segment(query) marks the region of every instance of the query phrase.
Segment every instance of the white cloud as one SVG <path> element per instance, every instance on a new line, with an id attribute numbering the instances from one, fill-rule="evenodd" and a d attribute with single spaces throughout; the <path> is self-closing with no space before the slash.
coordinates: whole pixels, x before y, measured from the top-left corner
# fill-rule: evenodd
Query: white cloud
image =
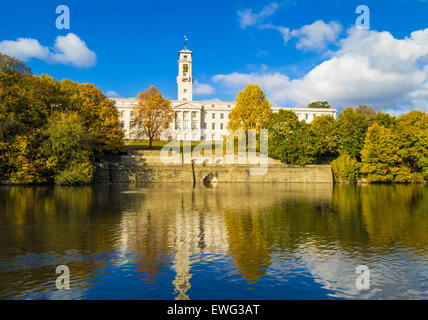
<path id="1" fill-rule="evenodd" d="M 215 88 L 207 84 L 203 84 L 198 82 L 199 81 L 195 81 L 194 87 L 193 90 L 194 94 L 201 95 L 209 95 L 214 93 L 215 89 Z"/>
<path id="2" fill-rule="evenodd" d="M 302 78 L 290 80 L 286 75 L 279 73 L 268 73 L 262 72 L 246 74 L 242 73 L 235 73 L 214 76 L 213 81 L 235 87 L 240 89 L 249 83 L 258 83 L 265 91 L 269 98 L 275 105 L 284 106 L 290 103 L 297 106 L 305 106 L 312 101 L 321 100 L 328 100 L 334 107 L 343 107 L 349 105 L 367 104 L 377 108 L 383 108 L 389 111 L 406 111 L 413 107 L 417 107 L 428 111 L 428 29 L 416 31 L 404 39 L 396 39 L 388 32 L 380 32 L 368 30 L 358 30 L 353 28 L 348 31 L 347 37 L 339 42 L 339 48 L 331 57 L 314 68 Z"/>
<path id="3" fill-rule="evenodd" d="M 289 88 L 290 82 L 289 78 L 285 75 L 278 73 L 256 73 L 256 72 L 247 74 L 235 72 L 230 74 L 224 75 L 223 74 L 215 75 L 212 79 L 214 82 L 223 84 L 227 86 L 236 88 L 241 89 L 246 85 L 251 83 L 258 84 L 265 92 L 267 94 L 270 101 L 277 105 L 280 105 L 286 101 L 288 92 L 284 89 Z"/>
<path id="4" fill-rule="evenodd" d="M 24 61 L 34 58 L 42 60 L 51 63 L 69 64 L 78 67 L 90 67 L 95 65 L 97 60 L 95 52 L 91 51 L 81 39 L 76 34 L 70 33 L 66 36 L 57 36 L 53 50 L 41 45 L 37 39 L 20 38 L 15 41 L 11 41 L 7 40 L 0 42 L 0 52 L 14 57 Z"/>
<path id="5" fill-rule="evenodd" d="M 0 42 L 0 52 L 24 61 L 26 61 L 32 58 L 45 59 L 49 56 L 49 49 L 40 45 L 38 41 L 34 39 L 24 38 L 20 38 L 15 41 L 9 41 L 7 40 Z"/>
<path id="6" fill-rule="evenodd" d="M 305 25 L 299 29 L 291 30 L 287 27 L 275 25 L 271 23 L 262 23 L 264 19 L 275 14 L 279 7 L 279 4 L 273 2 L 264 7 L 260 13 L 253 13 L 252 9 L 238 10 L 237 14 L 239 23 L 242 29 L 252 26 L 262 29 L 272 29 L 280 32 L 285 44 L 292 38 L 297 38 L 296 48 L 300 50 L 313 50 L 320 51 L 326 49 L 329 43 L 334 43 L 342 31 L 342 27 L 340 23 L 334 22 L 325 23 L 323 20 L 319 20 L 309 25 Z"/>
<path id="7" fill-rule="evenodd" d="M 65 64 L 70 64 L 79 67 L 90 67 L 95 65 L 97 60 L 95 52 L 88 49 L 85 42 L 81 40 L 78 36 L 70 32 L 67 36 L 60 36 L 56 38 L 54 48 L 55 52 L 51 54 L 53 61 Z"/>
<path id="8" fill-rule="evenodd" d="M 291 37 L 294 37 L 298 39 L 296 47 L 301 50 L 324 50 L 329 43 L 334 43 L 337 39 L 342 30 L 342 27 L 339 23 L 333 22 L 326 24 L 323 20 L 319 20 L 309 25 L 306 25 L 299 29 L 294 30 L 290 33 Z"/>
<path id="9" fill-rule="evenodd" d="M 288 28 L 271 24 L 264 24 L 257 26 L 261 29 L 271 29 L 279 31 L 286 45 L 292 38 L 296 38 L 296 48 L 300 50 L 311 50 L 320 51 L 325 50 L 330 43 L 336 42 L 342 30 L 341 24 L 334 22 L 325 23 L 323 20 L 319 20 L 309 25 L 306 25 L 298 29 L 291 30 Z"/>
<path id="10" fill-rule="evenodd" d="M 280 6 L 276 3 L 271 3 L 269 4 L 263 8 L 261 12 L 257 14 L 253 13 L 252 9 L 238 10 L 239 23 L 242 29 L 244 29 L 249 26 L 253 26 L 259 23 L 264 19 L 268 17 L 273 15 L 277 10 Z"/>
<path id="11" fill-rule="evenodd" d="M 110 90 L 108 92 L 107 90 L 106 96 L 109 98 L 119 98 L 120 96 L 116 91 Z"/>
<path id="12" fill-rule="evenodd" d="M 280 26 L 278 26 L 268 23 L 270 24 L 262 24 L 257 27 L 260 29 L 271 29 L 276 30 L 280 32 L 285 44 L 291 39 L 291 30 L 288 28 Z"/>

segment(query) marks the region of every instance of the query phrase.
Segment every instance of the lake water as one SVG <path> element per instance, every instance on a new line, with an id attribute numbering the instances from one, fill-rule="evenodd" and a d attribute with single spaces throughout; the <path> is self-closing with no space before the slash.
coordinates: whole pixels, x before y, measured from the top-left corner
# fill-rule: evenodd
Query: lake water
<path id="1" fill-rule="evenodd" d="M 119 185 L 84 187 L 0 187 L 0 299 L 347 299 L 428 299 L 428 186 L 377 185 L 365 186 L 241 184 L 235 185 L 219 185 L 213 188 L 171 185 L 137 186 Z M 70 268 L 70 290 L 57 290 L 55 283 L 58 276 L 55 271 L 60 264 Z M 370 271 L 370 290 L 358 290 L 356 267 L 366 265 Z"/>

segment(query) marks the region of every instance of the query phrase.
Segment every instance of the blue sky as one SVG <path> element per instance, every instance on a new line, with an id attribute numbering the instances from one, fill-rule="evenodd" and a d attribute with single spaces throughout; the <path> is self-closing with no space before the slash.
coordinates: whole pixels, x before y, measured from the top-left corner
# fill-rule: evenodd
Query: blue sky
<path id="1" fill-rule="evenodd" d="M 420 0 L 359 1 L 345 0 L 222 1 L 161 1 L 157 0 L 135 1 L 49 1 L 1 1 L 0 8 L 0 51 L 23 59 L 36 74 L 46 73 L 58 78 L 93 83 L 105 92 L 122 97 L 133 97 L 151 85 L 155 85 L 170 99 L 176 99 L 177 52 L 183 48 L 183 38 L 186 34 L 190 39 L 188 47 L 194 52 L 195 99 L 209 99 L 234 100 L 237 92 L 251 82 L 258 82 L 275 106 L 304 106 L 315 100 L 329 100 L 333 106 L 340 109 L 347 105 L 368 104 L 376 108 L 399 113 L 416 108 L 428 111 L 428 14 L 428 2 Z M 370 9 L 370 30 L 355 29 L 357 5 L 366 4 Z M 58 30 L 55 25 L 57 6 L 63 4 L 70 8 L 70 30 Z"/>

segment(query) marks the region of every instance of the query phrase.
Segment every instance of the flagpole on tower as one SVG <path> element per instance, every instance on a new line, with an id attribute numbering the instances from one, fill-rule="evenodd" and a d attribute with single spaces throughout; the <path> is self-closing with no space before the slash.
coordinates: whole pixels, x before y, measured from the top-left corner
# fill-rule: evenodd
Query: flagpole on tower
<path id="1" fill-rule="evenodd" d="M 188 39 L 186 35 L 184 37 L 184 43 L 185 49 L 187 49 L 187 45 Z"/>

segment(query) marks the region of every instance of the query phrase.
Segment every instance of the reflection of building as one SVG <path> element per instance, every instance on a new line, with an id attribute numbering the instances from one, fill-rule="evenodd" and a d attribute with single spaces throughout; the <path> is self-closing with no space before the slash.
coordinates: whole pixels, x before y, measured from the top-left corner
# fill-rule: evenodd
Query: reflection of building
<path id="1" fill-rule="evenodd" d="M 258 281 L 271 266 L 272 245 L 283 248 L 292 248 L 301 241 L 293 235 L 292 229 L 283 229 L 279 226 L 303 225 L 302 214 L 288 215 L 282 214 L 281 202 L 286 201 L 305 205 L 300 209 L 308 211 L 307 203 L 321 205 L 331 203 L 333 185 L 315 184 L 285 184 L 221 185 L 214 189 L 202 187 L 194 189 L 190 186 L 172 185 L 152 185 L 147 188 L 124 192 L 121 197 L 121 204 L 125 209 L 122 216 L 120 250 L 125 261 L 126 256 L 131 253 L 132 258 L 138 264 L 138 271 L 148 283 L 155 287 L 159 286 L 157 278 L 168 273 L 171 268 L 174 273 L 172 282 L 176 299 L 189 299 L 194 275 L 199 273 L 202 265 L 211 266 L 210 262 L 227 261 L 231 259 L 234 268 L 251 284 Z M 270 210 L 281 212 L 274 215 Z M 307 219 L 310 226 L 313 220 Z"/>
<path id="2" fill-rule="evenodd" d="M 149 189 L 141 189 L 150 193 L 150 200 L 135 193 L 130 200 L 139 202 L 131 206 L 140 208 L 138 214 L 133 213 L 125 214 L 122 223 L 121 252 L 125 253 L 135 250 L 139 253 L 138 270 L 143 273 L 146 281 L 152 281 L 164 269 L 171 265 L 176 274 L 173 284 L 175 289 L 174 294 L 177 300 L 184 300 L 189 299 L 187 293 L 191 286 L 190 282 L 191 276 L 191 265 L 210 256 L 214 256 L 218 254 L 223 254 L 228 251 L 227 233 L 221 212 L 215 211 L 205 212 L 204 208 L 208 201 L 210 208 L 214 205 L 216 199 L 205 193 L 203 197 L 195 197 L 191 189 L 178 190 L 167 188 L 159 188 L 155 186 Z"/>
<path id="3" fill-rule="evenodd" d="M 175 222 L 174 243 L 175 255 L 173 268 L 177 274 L 173 283 L 176 289 L 176 300 L 185 300 L 189 299 L 187 292 L 191 286 L 190 282 L 191 274 L 190 269 L 192 262 L 197 262 L 199 259 L 198 255 L 207 254 L 213 255 L 226 252 L 228 248 L 227 236 L 223 221 L 221 216 L 210 213 L 203 213 L 187 211 L 184 210 L 175 214 Z"/>
<path id="4" fill-rule="evenodd" d="M 170 124 L 169 129 L 164 131 L 161 137 L 164 140 L 171 138 L 177 140 L 193 141 L 206 140 L 221 140 L 223 136 L 228 136 L 227 126 L 229 114 L 234 106 L 235 102 L 205 101 L 193 101 L 193 85 L 194 79 L 192 74 L 193 64 L 191 51 L 184 49 L 179 52 L 179 70 L 177 79 L 178 93 L 178 100 L 172 101 L 172 105 L 175 112 L 175 120 Z M 131 139 L 135 138 L 132 132 L 132 109 L 137 102 L 136 99 L 130 98 L 128 99 L 113 99 L 115 102 L 120 115 L 120 119 L 125 132 L 125 139 Z M 316 116 L 329 115 L 336 117 L 336 110 L 332 109 L 290 108 L 273 108 L 274 113 L 282 109 L 294 111 L 298 116 L 300 120 L 311 122 Z"/>

